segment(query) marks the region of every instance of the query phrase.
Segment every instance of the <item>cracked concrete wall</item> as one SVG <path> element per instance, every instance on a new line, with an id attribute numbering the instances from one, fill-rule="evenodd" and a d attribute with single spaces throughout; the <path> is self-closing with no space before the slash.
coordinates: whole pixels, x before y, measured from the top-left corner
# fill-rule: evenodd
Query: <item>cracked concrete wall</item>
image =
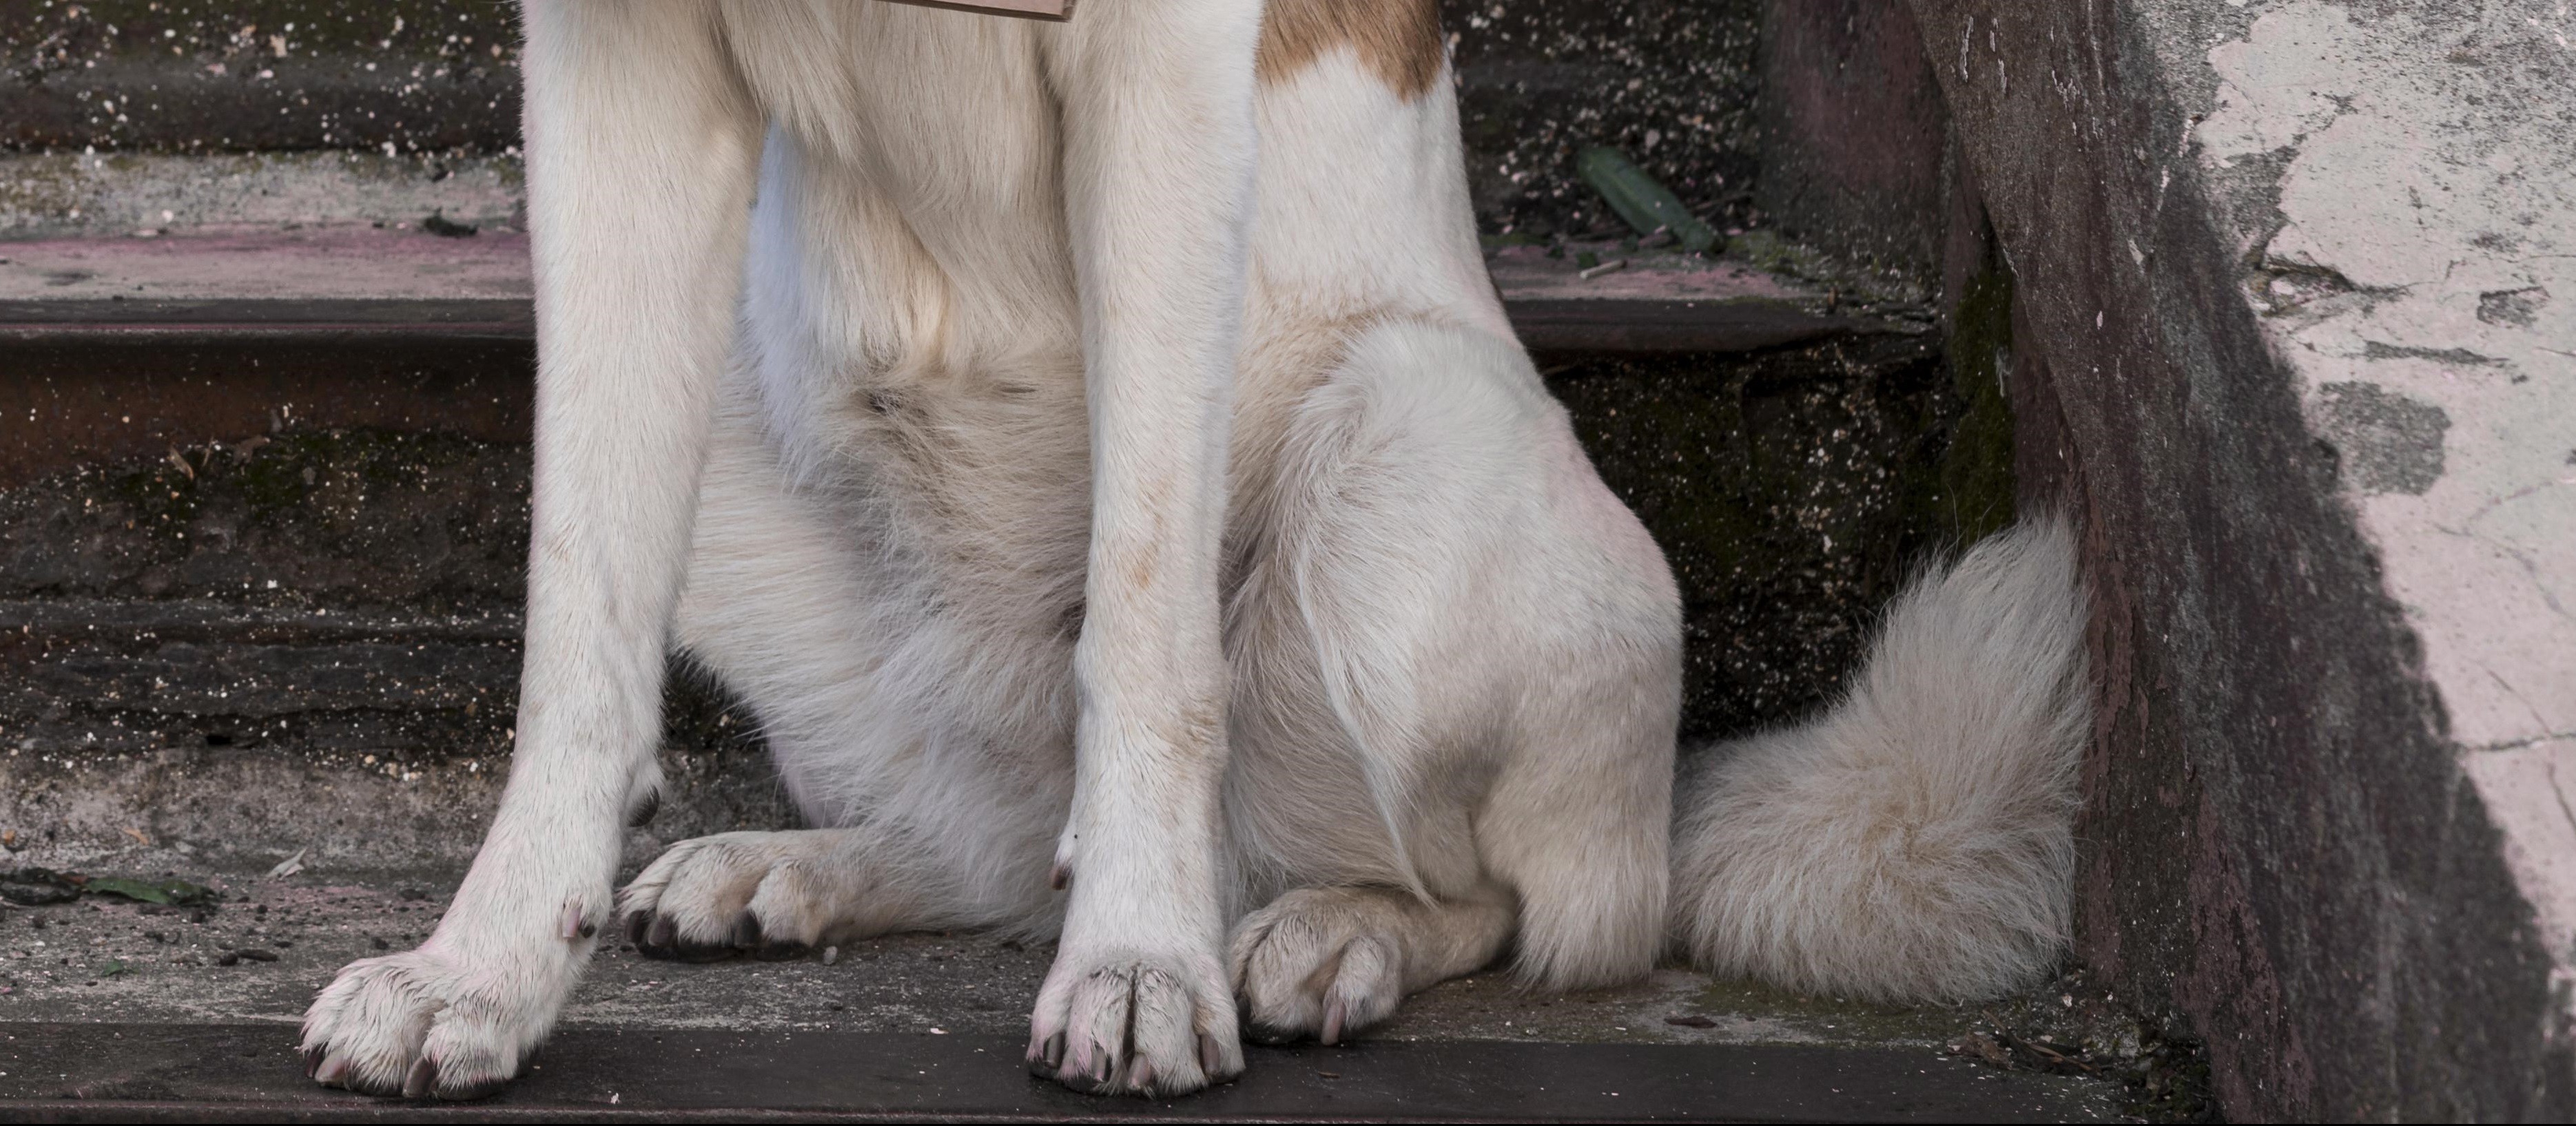
<path id="1" fill-rule="evenodd" d="M 2193 134 L 2203 166 L 2223 176 L 2239 161 L 2280 162 L 2271 216 L 2247 205 L 2238 233 L 2261 238 L 2258 307 L 2285 364 L 2299 378 L 2310 425 L 2345 458 L 2351 506 L 2422 646 L 2465 768 L 2506 837 L 2507 857 L 2535 910 L 2563 981 L 2576 950 L 2576 542 L 2576 45 L 2576 17 L 2562 0 L 2458 6 L 2287 4 L 2265 11 L 2205 57 L 2219 79 L 2214 108 Z"/>
<path id="2" fill-rule="evenodd" d="M 2084 513 L 2107 706 L 2088 767 L 2079 954 L 2143 1010 L 2175 1013 L 2208 1039 L 2218 1091 L 2231 1118 L 2567 1118 L 2576 1113 L 2569 993 L 2576 971 L 2576 401 L 2576 14 L 2565 0 L 2262 0 L 1907 0 L 1959 143 L 1959 169 L 2017 280 L 2012 377 L 2023 483 Z"/>

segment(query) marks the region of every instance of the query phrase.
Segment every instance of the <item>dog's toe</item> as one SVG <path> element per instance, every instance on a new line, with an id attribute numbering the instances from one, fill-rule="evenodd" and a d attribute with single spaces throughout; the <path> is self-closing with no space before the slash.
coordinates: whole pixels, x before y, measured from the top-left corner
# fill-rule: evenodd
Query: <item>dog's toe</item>
<path id="1" fill-rule="evenodd" d="M 1194 974 L 1189 960 L 1118 956 L 1097 959 L 1060 954 L 1034 1015 L 1028 1065 L 1033 1073 L 1086 1093 L 1169 1097 L 1232 1078 L 1244 1069 L 1235 1018 L 1216 966 L 1206 966 L 1207 974 Z"/>

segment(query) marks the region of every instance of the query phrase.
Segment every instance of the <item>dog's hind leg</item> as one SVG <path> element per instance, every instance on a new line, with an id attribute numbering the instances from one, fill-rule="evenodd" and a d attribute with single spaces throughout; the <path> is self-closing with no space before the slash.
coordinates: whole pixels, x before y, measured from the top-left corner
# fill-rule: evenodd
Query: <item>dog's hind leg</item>
<path id="1" fill-rule="evenodd" d="M 524 672 L 511 778 L 483 847 L 438 928 L 418 950 L 353 963 L 315 1000 L 304 1021 L 303 1050 L 315 1079 L 369 1093 L 477 1097 L 510 1078 L 549 1030 L 608 917 L 624 821 L 657 740 L 667 633 L 682 577 L 714 386 L 731 341 L 760 123 L 705 7 L 622 3 L 530 3 L 526 17 L 527 180 L 539 334 L 532 533 Z"/>
<path id="2" fill-rule="evenodd" d="M 1031 937 L 1052 934 L 1060 907 L 1047 875 L 1070 784 L 1069 646 L 1059 613 L 993 616 L 978 627 L 962 626 L 930 574 L 890 541 L 902 538 L 882 505 L 827 473 L 807 482 L 792 477 L 765 427 L 750 369 L 735 371 L 721 391 L 701 493 L 689 579 L 673 631 L 680 647 L 746 705 L 762 732 L 783 783 L 813 829 L 722 834 L 674 843 L 619 894 L 619 912 L 642 953 L 693 960 L 736 953 L 786 957 L 801 948 L 901 930 L 984 926 Z"/>
<path id="3" fill-rule="evenodd" d="M 1249 869 L 1309 885 L 1248 916 L 1234 940 L 1235 966 L 1257 1028 L 1337 1037 L 1388 1015 L 1401 995 L 1484 966 L 1520 930 L 1524 971 L 1549 984 L 1589 983 L 1643 972 L 1659 941 L 1678 650 L 1677 602 L 1651 541 L 1598 481 L 1525 358 L 1510 341 L 1465 329 L 1402 322 L 1377 325 L 1350 341 L 1341 367 L 1301 401 L 1286 429 L 1276 476 L 1256 495 L 1266 536 L 1236 606 L 1239 766 L 1231 792 Z"/>

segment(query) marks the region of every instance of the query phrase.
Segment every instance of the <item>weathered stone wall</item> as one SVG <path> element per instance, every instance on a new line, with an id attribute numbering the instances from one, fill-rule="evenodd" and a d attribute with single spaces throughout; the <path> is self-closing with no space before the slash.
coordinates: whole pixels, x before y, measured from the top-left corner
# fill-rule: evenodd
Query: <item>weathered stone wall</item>
<path id="1" fill-rule="evenodd" d="M 2576 81 L 2567 11 L 2549 3 L 2264 2 L 1856 0 L 1775 11 L 1765 77 L 1776 75 L 1770 165 L 1887 189 L 1807 192 L 1794 174 L 1768 182 L 1784 223 L 1915 271 L 1936 244 L 1959 366 L 1991 355 L 2011 387 L 2024 495 L 2082 516 L 2106 706 L 2086 773 L 2079 955 L 2128 1004 L 2174 1017 L 2206 1039 L 2225 1113 L 2241 1119 L 2566 1118 L 2576 1110 L 2566 994 L 2575 843 L 2554 768 L 2576 750 L 2576 572 L 2576 320 L 2546 312 L 2576 286 L 2565 265 L 2576 242 Z M 1857 152 L 1835 128 L 1875 119 L 1888 144 Z M 2008 324 L 1978 328 L 1998 278 L 2010 283 Z M 1893 28 L 1918 32 L 1921 69 L 1892 60 Z M 1923 142 L 1925 124 L 1948 119 L 1948 153 Z M 1889 153 L 1913 162 L 1903 176 L 1873 169 Z"/>
<path id="2" fill-rule="evenodd" d="M 1949 122 L 1910 10 L 1888 0 L 1765 0 L 1760 40 L 1759 175 L 1754 197 L 1765 218 L 1791 239 L 1930 289 L 1940 283 L 1949 225 Z"/>

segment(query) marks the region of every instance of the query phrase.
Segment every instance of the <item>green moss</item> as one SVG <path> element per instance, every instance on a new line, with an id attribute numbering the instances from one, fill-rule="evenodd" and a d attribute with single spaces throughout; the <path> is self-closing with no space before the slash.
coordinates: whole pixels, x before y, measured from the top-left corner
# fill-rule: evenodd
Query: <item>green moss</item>
<path id="1" fill-rule="evenodd" d="M 127 467 L 106 476 L 104 493 L 127 506 L 130 518 L 147 531 L 184 529 L 196 516 L 200 500 L 197 477 L 191 470 L 183 470 L 176 461 L 156 460 Z"/>
<path id="2" fill-rule="evenodd" d="M 2015 505 L 2013 418 L 2004 387 L 2011 368 L 2013 277 L 2001 262 L 1991 262 L 1967 284 L 1955 316 L 1948 351 L 1955 389 L 1964 409 L 1955 423 L 1940 465 L 1940 516 L 1957 544 L 1967 545 L 2011 524 Z"/>
<path id="3" fill-rule="evenodd" d="M 479 444 L 443 436 L 356 430 L 294 433 L 277 438 L 230 470 L 255 517 L 305 509 L 334 490 L 353 486 L 365 493 L 399 489 L 418 491 L 432 488 L 445 472 L 478 455 Z"/>
<path id="4" fill-rule="evenodd" d="M 1756 229 L 1731 237 L 1725 245 L 1724 254 L 1758 270 L 1798 274 L 1805 261 L 1796 247 L 1771 230 Z"/>
<path id="5" fill-rule="evenodd" d="M 450 435 L 353 430 L 289 432 L 251 441 L 186 448 L 160 457 L 76 470 L 0 494 L 0 536 L 24 547 L 0 563 L 0 594 L 28 591 L 73 595 L 235 599 L 254 602 L 321 600 L 432 612 L 517 601 L 526 549 L 528 449 Z"/>

